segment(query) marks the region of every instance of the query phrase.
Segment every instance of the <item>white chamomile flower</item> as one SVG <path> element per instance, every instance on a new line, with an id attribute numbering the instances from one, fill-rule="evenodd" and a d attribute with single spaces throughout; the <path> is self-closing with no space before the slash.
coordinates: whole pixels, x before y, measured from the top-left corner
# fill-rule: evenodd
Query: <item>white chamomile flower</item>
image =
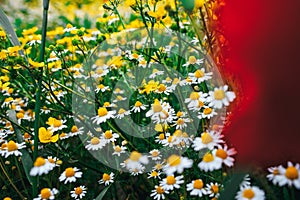
<path id="1" fill-rule="evenodd" d="M 222 159 L 222 161 L 226 166 L 231 167 L 235 164 L 232 163 L 234 163 L 234 159 L 235 158 L 231 157 L 237 153 L 235 149 L 234 148 L 228 149 L 228 147 L 225 143 L 224 148 L 223 147 L 219 145 L 218 149 L 214 149 L 213 151 L 213 155 L 214 154 L 218 157 Z"/>
<path id="2" fill-rule="evenodd" d="M 267 176 L 267 178 L 270 182 L 271 180 L 274 185 L 275 185 L 281 180 L 279 179 L 283 177 L 279 175 L 281 175 L 279 171 L 279 166 L 277 167 L 272 167 L 268 168 L 269 173 L 270 172 Z M 280 169 L 282 167 L 281 165 Z"/>
<path id="3" fill-rule="evenodd" d="M 163 199 L 161 200 L 165 199 L 164 193 L 165 194 L 169 194 L 169 191 L 165 190 L 162 186 L 158 186 L 156 185 L 154 190 L 150 191 L 153 193 L 150 194 L 150 198 L 151 196 L 154 200 L 158 199 L 157 200 Z"/>
<path id="4" fill-rule="evenodd" d="M 157 69 L 153 69 L 152 74 L 150 74 L 149 78 L 154 79 L 156 76 L 164 74 L 164 71 L 160 71 Z"/>
<path id="5" fill-rule="evenodd" d="M 164 190 L 173 190 L 174 188 L 178 189 L 180 188 L 180 184 L 184 183 L 184 180 L 181 179 L 183 179 L 183 175 L 175 177 L 174 175 L 170 175 L 168 176 L 161 181 L 160 184 Z"/>
<path id="6" fill-rule="evenodd" d="M 94 117 L 92 117 L 93 122 L 98 124 L 98 125 L 102 123 L 107 121 L 109 119 L 114 118 L 114 113 L 115 115 L 116 111 L 109 111 L 105 108 L 107 107 L 100 107 L 98 110 L 98 115 Z"/>
<path id="7" fill-rule="evenodd" d="M 131 114 L 130 110 L 126 111 L 126 110 L 122 108 L 121 107 L 115 116 L 115 118 L 120 119 L 124 118 L 126 116 Z"/>
<path id="8" fill-rule="evenodd" d="M 79 129 L 76 125 L 73 125 L 70 132 L 67 134 L 71 137 L 83 134 L 84 130 L 83 132 L 84 127 L 80 127 Z"/>
<path id="9" fill-rule="evenodd" d="M 140 165 L 143 165 L 148 164 L 149 161 L 147 156 L 140 153 L 136 151 L 132 151 L 126 164 L 127 165 L 127 169 L 134 169 Z"/>
<path id="10" fill-rule="evenodd" d="M 103 148 L 106 144 L 105 139 L 104 141 L 101 137 L 101 139 L 98 137 L 92 137 L 90 141 L 88 141 L 88 144 L 84 147 L 88 150 L 98 150 Z"/>
<path id="11" fill-rule="evenodd" d="M 59 180 L 60 182 L 64 181 L 64 185 L 65 184 L 69 182 L 71 183 L 72 182 L 76 182 L 77 177 L 78 178 L 81 178 L 82 176 L 82 172 L 80 172 L 78 168 L 74 167 L 69 167 L 65 169 L 64 172 L 60 175 Z"/>
<path id="12" fill-rule="evenodd" d="M 206 131 L 201 134 L 201 137 L 197 137 L 194 139 L 192 147 L 193 147 L 195 151 L 199 151 L 202 149 L 207 148 L 210 150 L 211 150 L 219 144 L 224 143 L 225 142 L 221 139 L 223 136 L 220 132 L 214 131 Z"/>
<path id="13" fill-rule="evenodd" d="M 133 167 L 129 168 L 129 172 L 130 172 L 132 176 L 136 176 L 144 173 L 145 169 L 145 167 L 143 165 L 139 164 L 135 165 Z"/>
<path id="14" fill-rule="evenodd" d="M 105 86 L 102 84 L 97 85 L 97 88 L 95 89 L 95 93 L 96 91 L 97 93 L 101 91 L 101 92 L 105 92 L 105 91 L 109 90 L 109 86 Z"/>
<path id="15" fill-rule="evenodd" d="M 298 163 L 294 165 L 293 166 L 292 162 L 288 162 L 287 168 L 282 167 L 284 166 L 279 166 L 278 169 L 280 174 L 278 178 L 279 179 L 278 182 L 279 186 L 287 185 L 289 186 L 293 186 L 298 189 L 300 189 L 300 167 L 299 163 Z"/>
<path id="16" fill-rule="evenodd" d="M 184 171 L 185 168 L 191 168 L 193 164 L 193 162 L 192 160 L 185 157 L 182 157 L 178 155 L 174 154 L 170 156 L 169 156 L 167 160 L 167 163 L 163 169 L 166 174 L 169 175 L 174 174 L 176 172 L 180 174 Z"/>
<path id="17" fill-rule="evenodd" d="M 74 190 L 71 191 L 70 194 L 71 192 L 71 197 L 77 200 L 82 199 L 85 195 L 87 192 L 86 190 L 88 189 L 84 186 L 77 186 L 79 187 L 75 187 Z"/>
<path id="18" fill-rule="evenodd" d="M 152 160 L 157 161 L 155 160 L 160 160 L 161 158 L 161 154 L 159 150 L 155 149 L 152 150 L 148 153 L 151 154 L 147 157 L 150 157 Z"/>
<path id="19" fill-rule="evenodd" d="M 212 198 L 212 197 L 217 198 L 220 196 L 220 188 L 223 186 L 218 183 L 214 183 L 212 182 L 208 184 L 206 184 L 206 189 L 205 187 L 207 195 Z"/>
<path id="20" fill-rule="evenodd" d="M 206 93 L 201 92 L 197 92 L 193 91 L 190 95 L 188 99 L 187 97 L 185 100 L 185 103 L 188 103 L 188 108 L 192 110 L 193 110 L 198 107 L 199 107 L 199 102 L 202 102 L 203 105 L 205 101 L 206 103 L 206 98 L 208 94 Z"/>
<path id="21" fill-rule="evenodd" d="M 190 191 L 190 195 L 192 196 L 196 196 L 201 197 L 204 195 L 206 195 L 207 191 L 205 190 L 203 181 L 200 179 L 196 179 L 198 180 L 194 180 L 190 183 L 188 183 L 186 187 L 187 187 L 187 191 Z"/>
<path id="22" fill-rule="evenodd" d="M 200 112 L 198 116 L 199 119 L 209 119 L 218 114 L 217 113 L 216 111 L 215 113 L 215 109 L 205 106 L 202 107 L 204 107 L 203 111 Z"/>
<path id="23" fill-rule="evenodd" d="M 136 101 L 132 109 L 130 110 L 134 112 L 134 113 L 141 112 L 141 110 L 146 110 L 146 105 L 142 104 L 140 101 Z"/>
<path id="24" fill-rule="evenodd" d="M 186 63 L 182 65 L 184 67 L 188 67 L 190 65 L 197 65 L 195 64 L 200 65 L 202 62 L 203 64 L 203 59 L 198 59 L 194 56 L 190 56 L 187 62 L 188 63 Z"/>
<path id="25" fill-rule="evenodd" d="M 114 180 L 114 173 L 112 172 L 110 174 L 104 173 L 102 176 L 102 180 L 101 178 L 98 182 L 100 183 L 98 184 L 103 184 L 104 182 L 105 186 L 106 186 L 114 182 L 113 178 Z"/>
<path id="26" fill-rule="evenodd" d="M 32 199 L 35 200 L 51 200 L 55 199 L 55 195 L 58 194 L 58 190 L 55 188 L 52 189 L 48 188 L 45 188 L 41 189 L 40 193 L 37 198 Z"/>
<path id="27" fill-rule="evenodd" d="M 30 176 L 35 176 L 39 175 L 39 176 L 43 174 L 48 174 L 50 170 L 51 171 L 55 166 L 55 163 L 52 163 L 47 160 L 49 159 L 45 159 L 41 157 L 39 157 L 35 160 L 33 168 L 30 171 Z"/>
<path id="28" fill-rule="evenodd" d="M 18 150 L 25 148 L 26 147 L 24 142 L 20 143 L 17 143 L 12 140 L 11 140 L 7 142 L 2 144 L 1 147 L 0 154 L 6 158 L 9 156 L 13 155 L 16 156 L 21 156 L 22 154 L 22 152 Z"/>
<path id="29" fill-rule="evenodd" d="M 265 199 L 265 195 L 264 191 L 255 186 L 249 186 L 247 187 L 241 187 L 235 198 L 237 200 L 263 200 Z"/>
<path id="30" fill-rule="evenodd" d="M 126 100 L 128 98 L 124 97 L 120 96 L 122 95 L 117 95 L 115 99 L 113 101 L 114 103 Z"/>
<path id="31" fill-rule="evenodd" d="M 76 31 L 77 29 L 77 28 L 72 26 L 71 24 L 67 24 L 66 28 L 62 31 L 66 32 L 64 33 L 69 32 Z"/>
<path id="32" fill-rule="evenodd" d="M 114 89 L 113 94 L 124 94 L 125 91 L 117 87 L 117 88 Z"/>
<path id="33" fill-rule="evenodd" d="M 112 130 L 109 130 L 105 131 L 102 135 L 103 140 L 104 138 L 105 143 L 114 142 L 115 142 L 118 137 L 119 139 L 119 135 L 117 133 L 113 133 Z"/>
<path id="34" fill-rule="evenodd" d="M 63 124 L 66 123 L 66 120 L 58 119 L 51 117 L 49 117 L 47 122 L 45 123 L 47 124 L 51 127 L 46 128 L 52 132 L 57 132 L 55 131 L 61 130 L 68 127 L 66 126 L 68 125 Z"/>
<path id="35" fill-rule="evenodd" d="M 160 179 L 161 172 L 154 170 L 152 170 L 152 171 L 148 173 L 148 178 L 155 178 L 156 180 L 156 178 Z"/>
<path id="36" fill-rule="evenodd" d="M 228 86 L 226 85 L 218 88 L 214 88 L 214 91 L 209 91 L 209 96 L 207 97 L 207 101 L 209 102 L 208 106 L 211 107 L 213 107 L 217 109 L 221 109 L 223 105 L 226 106 L 228 106 L 230 102 L 231 102 L 236 98 L 235 93 L 231 91 L 226 91 L 228 90 Z"/>
<path id="37" fill-rule="evenodd" d="M 200 169 L 201 170 L 206 171 L 204 172 L 212 171 L 216 170 L 221 169 L 222 165 L 222 159 L 221 159 L 218 157 L 217 157 L 213 154 L 209 152 L 207 152 L 203 157 L 201 162 L 198 165 L 198 166 Z"/>
<path id="38" fill-rule="evenodd" d="M 198 84 L 203 82 L 204 81 L 208 80 L 212 78 L 212 72 L 205 73 L 205 69 L 203 68 L 199 69 L 198 69 L 193 73 L 189 73 L 189 77 L 192 81 L 193 84 Z"/>
<path id="39" fill-rule="evenodd" d="M 125 146 L 121 146 L 118 145 L 114 146 L 113 145 L 114 152 L 111 154 L 114 155 L 120 156 L 122 154 L 120 153 L 125 153 L 127 148 Z"/>

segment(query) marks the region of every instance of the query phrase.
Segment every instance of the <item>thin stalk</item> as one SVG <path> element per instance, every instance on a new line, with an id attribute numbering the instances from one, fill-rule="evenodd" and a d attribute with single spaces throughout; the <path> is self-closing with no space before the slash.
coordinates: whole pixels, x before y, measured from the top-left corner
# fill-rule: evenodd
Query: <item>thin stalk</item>
<path id="1" fill-rule="evenodd" d="M 17 188 L 14 184 L 13 182 L 8 175 L 3 166 L 1 162 L 0 163 L 0 167 L 8 180 L 17 193 L 20 197 L 22 199 L 26 199 Z"/>
<path id="2" fill-rule="evenodd" d="M 35 110 L 34 132 L 34 143 L 33 160 L 37 160 L 36 159 L 38 155 L 38 139 L 39 119 L 39 115 L 41 104 L 41 100 L 42 80 L 43 68 L 41 68 L 40 71 L 40 75 L 38 78 L 38 85 L 36 97 Z M 40 56 L 40 62 L 44 61 L 45 50 L 46 36 L 47 27 L 48 15 L 49 4 L 49 0 L 43 0 L 43 14 L 42 33 L 41 51 Z M 33 180 L 33 185 L 32 189 L 33 193 L 33 196 L 36 196 L 38 192 L 37 193 L 37 189 L 38 177 L 34 177 Z"/>

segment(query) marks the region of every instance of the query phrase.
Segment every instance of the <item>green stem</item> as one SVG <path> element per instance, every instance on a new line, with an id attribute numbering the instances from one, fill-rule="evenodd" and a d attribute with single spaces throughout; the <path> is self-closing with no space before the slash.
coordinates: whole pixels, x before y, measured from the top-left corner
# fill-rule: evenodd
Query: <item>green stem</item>
<path id="1" fill-rule="evenodd" d="M 41 68 L 40 71 L 40 75 L 38 78 L 38 85 L 36 97 L 35 108 L 35 112 L 34 131 L 34 143 L 33 160 L 37 160 L 36 159 L 38 155 L 38 139 L 39 119 L 39 115 L 41 104 L 41 100 L 42 80 L 43 68 Z M 44 61 L 45 50 L 46 34 L 47 28 L 48 14 L 49 4 L 49 0 L 43 0 L 43 15 L 42 34 L 41 52 L 40 55 L 40 62 Z M 33 196 L 36 196 L 38 192 L 37 190 L 38 188 L 37 183 L 38 185 L 38 177 L 34 177 L 33 180 L 33 185 L 32 190 L 33 192 Z"/>

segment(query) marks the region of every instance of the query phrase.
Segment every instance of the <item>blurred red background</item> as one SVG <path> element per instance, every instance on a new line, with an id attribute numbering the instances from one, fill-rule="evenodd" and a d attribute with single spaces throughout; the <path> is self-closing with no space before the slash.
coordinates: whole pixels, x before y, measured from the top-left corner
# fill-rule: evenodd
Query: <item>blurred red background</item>
<path id="1" fill-rule="evenodd" d="M 228 39 L 230 44 L 229 62 L 224 69 L 236 75 L 243 91 L 242 103 L 238 106 L 241 108 L 235 110 L 231 123 L 225 133 L 228 141 L 238 150 L 237 163 L 242 164 L 258 165 L 262 167 L 267 167 L 271 165 L 283 164 L 286 165 L 286 161 L 300 162 L 300 83 L 298 82 L 300 79 L 300 16 L 299 11 L 300 5 L 300 1 L 293 0 L 288 1 L 252 0 L 226 0 L 226 5 L 222 13 L 222 23 L 225 27 L 225 35 Z"/>

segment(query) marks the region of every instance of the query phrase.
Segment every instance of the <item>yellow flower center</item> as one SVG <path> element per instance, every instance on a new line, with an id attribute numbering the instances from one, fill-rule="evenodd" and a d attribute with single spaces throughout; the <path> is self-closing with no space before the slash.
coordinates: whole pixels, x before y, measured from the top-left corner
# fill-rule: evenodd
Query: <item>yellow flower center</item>
<path id="1" fill-rule="evenodd" d="M 162 169 L 163 165 L 162 167 L 162 164 L 159 163 L 155 165 L 155 169 L 159 170 Z"/>
<path id="2" fill-rule="evenodd" d="M 255 195 L 254 191 L 251 189 L 247 189 L 243 191 L 243 197 L 250 199 L 252 199 Z"/>
<path id="3" fill-rule="evenodd" d="M 20 112 L 19 111 L 16 115 L 17 118 L 19 119 L 23 119 L 24 117 L 24 113 Z"/>
<path id="4" fill-rule="evenodd" d="M 75 174 L 75 172 L 73 168 L 71 167 L 65 169 L 65 173 L 66 177 L 73 177 Z"/>
<path id="5" fill-rule="evenodd" d="M 168 138 L 168 143 L 171 143 L 173 138 L 174 137 L 170 136 Z"/>
<path id="6" fill-rule="evenodd" d="M 189 58 L 189 62 L 188 60 L 189 64 L 194 64 L 198 61 L 197 60 L 195 56 L 190 56 Z"/>
<path id="7" fill-rule="evenodd" d="M 212 113 L 212 109 L 210 108 L 205 108 L 203 111 L 204 114 L 207 115 Z"/>
<path id="8" fill-rule="evenodd" d="M 9 152 L 12 151 L 18 150 L 18 148 L 17 144 L 13 141 L 12 140 L 8 142 L 7 145 L 7 149 Z"/>
<path id="9" fill-rule="evenodd" d="M 228 156 L 226 151 L 222 149 L 218 149 L 216 152 L 216 156 L 222 158 L 223 160 L 227 158 L 227 156 Z"/>
<path id="10" fill-rule="evenodd" d="M 194 74 L 194 75 L 196 78 L 200 78 L 204 76 L 206 74 L 201 70 L 200 69 L 196 70 L 196 72 Z"/>
<path id="11" fill-rule="evenodd" d="M 83 191 L 81 187 L 76 187 L 75 189 L 75 193 L 76 195 L 80 195 Z"/>
<path id="12" fill-rule="evenodd" d="M 157 157 L 159 155 L 159 151 L 154 151 L 150 154 L 154 157 Z"/>
<path id="13" fill-rule="evenodd" d="M 105 132 L 104 135 L 106 139 L 109 139 L 113 137 L 112 132 L 108 130 L 108 131 Z"/>
<path id="14" fill-rule="evenodd" d="M 182 132 L 181 130 L 176 130 L 173 134 L 173 136 L 177 137 L 181 137 L 183 133 Z"/>
<path id="15" fill-rule="evenodd" d="M 100 143 L 100 139 L 97 137 L 93 137 L 90 142 L 92 145 L 96 145 Z"/>
<path id="16" fill-rule="evenodd" d="M 108 113 L 107 109 L 104 107 L 100 107 L 98 110 L 98 116 L 102 117 L 107 115 Z"/>
<path id="17" fill-rule="evenodd" d="M 138 59 L 139 55 L 137 53 L 133 53 L 132 56 L 134 59 Z"/>
<path id="18" fill-rule="evenodd" d="M 27 133 L 24 133 L 23 137 L 25 138 L 23 139 L 29 139 L 31 137 L 29 133 L 25 132 Z"/>
<path id="19" fill-rule="evenodd" d="M 163 108 L 162 107 L 159 101 L 156 99 L 153 105 L 153 110 L 154 112 L 158 112 L 162 111 Z"/>
<path id="20" fill-rule="evenodd" d="M 55 160 L 51 158 L 48 158 L 48 161 L 51 163 L 55 163 Z"/>
<path id="21" fill-rule="evenodd" d="M 178 166 L 181 162 L 180 156 L 174 154 L 170 156 L 167 160 L 168 163 L 171 167 Z"/>
<path id="22" fill-rule="evenodd" d="M 1 146 L 1 148 L 2 150 L 6 148 L 7 146 L 7 144 L 3 143 Z"/>
<path id="23" fill-rule="evenodd" d="M 183 125 L 185 123 L 184 119 L 180 118 L 179 118 L 176 123 L 179 125 Z"/>
<path id="24" fill-rule="evenodd" d="M 219 192 L 219 188 L 218 185 L 212 185 L 211 187 L 211 191 L 216 194 L 217 193 Z"/>
<path id="25" fill-rule="evenodd" d="M 203 161 L 207 163 L 212 162 L 214 160 L 214 156 L 210 153 L 209 152 L 207 153 L 203 156 Z"/>
<path id="26" fill-rule="evenodd" d="M 285 176 L 289 179 L 293 180 L 298 178 L 299 174 L 298 175 L 298 171 L 294 166 L 290 166 L 288 167 L 287 168 L 285 174 Z"/>
<path id="27" fill-rule="evenodd" d="M 136 151 L 133 151 L 130 156 L 130 160 L 135 161 L 137 161 L 141 158 L 142 154 Z"/>
<path id="28" fill-rule="evenodd" d="M 72 125 L 71 132 L 73 133 L 78 132 L 78 128 L 75 124 L 73 127 Z"/>
<path id="29" fill-rule="evenodd" d="M 49 199 L 51 196 L 51 192 L 49 188 L 43 188 L 40 193 L 41 194 L 41 198 L 44 199 Z"/>
<path id="30" fill-rule="evenodd" d="M 35 160 L 34 165 L 35 167 L 39 167 L 45 165 L 46 161 L 44 158 L 40 157 L 39 157 Z"/>
<path id="31" fill-rule="evenodd" d="M 159 136 L 159 140 L 161 140 L 165 139 L 165 137 L 163 133 L 162 132 Z"/>
<path id="32" fill-rule="evenodd" d="M 156 189 L 157 194 L 163 194 L 164 193 L 164 189 L 160 186 L 159 185 Z"/>
<path id="33" fill-rule="evenodd" d="M 156 171 L 152 171 L 151 174 L 152 177 L 157 177 L 158 176 L 158 172 Z"/>
<path id="34" fill-rule="evenodd" d="M 160 84 L 158 87 L 158 89 L 161 93 L 162 92 L 166 90 L 166 86 L 164 84 Z"/>
<path id="35" fill-rule="evenodd" d="M 196 100 L 199 99 L 200 96 L 198 92 L 192 92 L 190 95 L 190 99 L 192 100 Z"/>
<path id="36" fill-rule="evenodd" d="M 166 181 L 166 182 L 168 185 L 172 185 L 176 183 L 176 178 L 175 180 L 174 176 L 167 176 Z"/>
<path id="37" fill-rule="evenodd" d="M 198 100 L 198 108 L 200 108 L 204 106 L 204 103 L 202 101 Z"/>
<path id="38" fill-rule="evenodd" d="M 214 98 L 217 100 L 221 100 L 225 98 L 225 92 L 223 90 L 217 89 L 219 90 L 215 90 L 214 93 Z"/>
<path id="39" fill-rule="evenodd" d="M 61 120 L 54 120 L 53 125 L 55 127 L 60 127 L 62 124 Z"/>
<path id="40" fill-rule="evenodd" d="M 143 104 L 139 101 L 138 100 L 135 104 L 135 107 L 141 107 L 142 105 Z"/>
<path id="41" fill-rule="evenodd" d="M 122 108 L 120 110 L 119 108 L 118 114 L 122 114 L 126 112 L 126 110 Z"/>
<path id="42" fill-rule="evenodd" d="M 122 150 L 120 146 L 116 146 L 115 149 L 116 152 L 121 152 L 121 150 Z"/>
<path id="43" fill-rule="evenodd" d="M 204 134 L 203 132 L 201 136 L 202 142 L 203 144 L 207 144 L 213 141 L 213 139 L 209 133 L 208 132 L 204 132 Z"/>
<path id="44" fill-rule="evenodd" d="M 104 173 L 102 177 L 103 181 L 109 181 L 111 178 L 109 174 Z"/>
<path id="45" fill-rule="evenodd" d="M 194 181 L 193 187 L 196 189 L 202 189 L 204 184 L 203 185 L 203 181 L 200 179 L 198 179 Z"/>

